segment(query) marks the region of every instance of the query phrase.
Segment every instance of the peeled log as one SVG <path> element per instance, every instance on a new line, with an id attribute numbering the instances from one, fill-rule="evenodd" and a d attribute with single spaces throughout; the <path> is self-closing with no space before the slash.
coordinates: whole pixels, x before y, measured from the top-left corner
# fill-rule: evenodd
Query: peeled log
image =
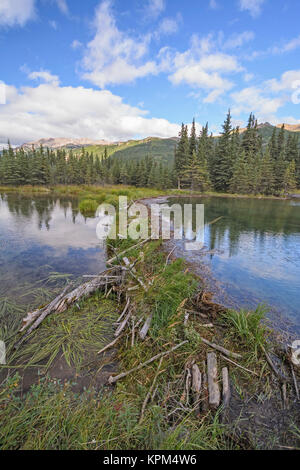
<path id="1" fill-rule="evenodd" d="M 222 399 L 224 408 L 227 408 L 229 405 L 230 400 L 231 396 L 230 388 L 229 377 L 228 368 L 226 367 L 225 366 L 222 370 L 222 387 L 223 385 L 222 392 Z"/>
<path id="2" fill-rule="evenodd" d="M 200 396 L 202 383 L 202 377 L 201 373 L 197 364 L 193 364 L 192 369 L 192 390 L 194 397 L 194 401 L 197 402 L 200 400 Z"/>
<path id="3" fill-rule="evenodd" d="M 207 353 L 207 370 L 208 382 L 209 400 L 209 404 L 210 408 L 215 409 L 219 408 L 220 402 L 220 391 L 218 383 L 218 376 L 217 359 L 215 353 Z"/>

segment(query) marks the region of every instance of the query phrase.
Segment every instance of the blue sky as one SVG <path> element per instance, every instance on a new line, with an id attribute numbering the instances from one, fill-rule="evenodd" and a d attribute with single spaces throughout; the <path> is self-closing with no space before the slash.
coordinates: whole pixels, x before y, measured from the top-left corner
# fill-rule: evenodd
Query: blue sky
<path id="1" fill-rule="evenodd" d="M 218 133 L 226 112 L 230 106 L 235 124 L 243 125 L 250 112 L 254 111 L 260 122 L 300 124 L 300 28 L 299 24 L 300 4 L 298 0 L 154 0 L 0 0 L 0 47 L 2 59 L 0 97 L 0 142 L 5 142 L 9 138 L 14 145 L 44 137 L 81 137 L 114 141 L 153 135 L 163 137 L 176 135 L 181 121 L 188 123 L 195 117 L 199 126 L 208 122 L 212 131 Z"/>

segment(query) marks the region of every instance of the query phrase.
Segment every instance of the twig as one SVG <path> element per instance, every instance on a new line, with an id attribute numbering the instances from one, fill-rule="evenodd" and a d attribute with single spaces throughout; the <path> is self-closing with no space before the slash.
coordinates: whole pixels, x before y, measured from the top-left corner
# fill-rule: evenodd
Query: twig
<path id="1" fill-rule="evenodd" d="M 164 268 L 164 272 L 166 268 L 167 268 L 169 260 L 174 251 L 175 251 L 176 247 L 177 246 L 174 246 L 168 255 L 166 259 L 165 267 Z"/>
<path id="2" fill-rule="evenodd" d="M 223 355 L 221 355 L 222 358 L 227 361 L 241 369 L 254 375 L 258 377 L 260 377 L 258 376 L 260 375 L 255 372 L 246 368 L 235 362 Z"/>
<path id="3" fill-rule="evenodd" d="M 132 373 L 137 371 L 148 365 L 156 360 L 166 356 L 170 354 L 174 351 L 181 347 L 185 344 L 188 343 L 188 340 L 185 340 L 168 351 L 158 354 L 153 357 L 145 362 L 134 368 L 130 370 L 113 377 L 112 375 L 108 380 L 109 384 L 112 384 Z"/>
<path id="4" fill-rule="evenodd" d="M 107 345 L 96 354 L 101 354 L 107 350 L 108 349 L 112 347 L 121 339 L 122 335 L 119 335 L 117 338 Z"/>
<path id="5" fill-rule="evenodd" d="M 156 381 L 159 375 L 161 366 L 163 361 L 163 357 L 162 356 L 158 365 L 157 371 L 155 375 L 154 379 L 150 388 L 147 394 L 143 403 L 140 418 L 139 423 L 141 423 L 144 417 L 144 415 L 147 404 L 151 397 L 154 387 L 155 387 Z"/>
<path id="6" fill-rule="evenodd" d="M 288 380 L 276 367 L 273 362 L 271 358 L 263 346 L 261 346 L 261 348 L 265 355 L 267 361 L 274 373 L 283 384 L 287 382 Z"/>
<path id="7" fill-rule="evenodd" d="M 125 328 L 131 316 L 131 312 L 129 312 L 123 321 L 119 326 L 116 331 L 114 335 L 116 337 L 118 337 L 120 334 Z"/>
<path id="8" fill-rule="evenodd" d="M 141 330 L 140 331 L 139 335 L 142 340 L 144 340 L 147 335 L 148 332 L 150 328 L 153 316 L 152 317 L 152 314 L 148 316 Z"/>
<path id="9" fill-rule="evenodd" d="M 130 298 L 128 298 L 126 305 L 122 313 L 118 319 L 117 322 L 118 323 L 120 322 L 126 313 L 129 307 L 130 303 Z"/>
<path id="10" fill-rule="evenodd" d="M 238 359 L 242 357 L 241 355 L 230 351 L 221 346 L 218 345 L 214 343 L 212 343 L 204 338 L 200 337 L 201 340 L 207 345 L 221 352 L 227 356 L 232 357 Z"/>

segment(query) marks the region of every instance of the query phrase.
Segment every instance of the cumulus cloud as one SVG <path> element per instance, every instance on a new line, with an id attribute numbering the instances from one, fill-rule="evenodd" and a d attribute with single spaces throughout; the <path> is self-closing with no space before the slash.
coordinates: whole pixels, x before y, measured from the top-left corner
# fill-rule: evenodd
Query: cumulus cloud
<path id="1" fill-rule="evenodd" d="M 167 49 L 163 50 L 165 58 L 164 63 L 169 63 L 169 71 L 170 69 L 169 79 L 173 84 L 178 85 L 184 83 L 189 85 L 194 88 L 208 92 L 208 94 L 203 101 L 210 103 L 214 102 L 223 93 L 232 89 L 234 84 L 226 75 L 243 71 L 243 69 L 234 56 L 213 50 L 214 43 L 211 35 L 202 39 L 197 36 L 192 37 L 191 48 L 182 53 L 175 52 L 172 58 L 172 53 Z"/>
<path id="2" fill-rule="evenodd" d="M 240 91 L 236 92 L 231 95 L 235 104 L 232 108 L 232 113 L 239 115 L 244 112 L 255 112 L 259 120 L 272 122 L 276 121 L 276 114 L 281 107 L 285 104 L 285 98 L 281 96 L 274 97 L 267 94 L 262 88 L 258 87 L 247 87 Z"/>
<path id="3" fill-rule="evenodd" d="M 255 36 L 254 32 L 250 31 L 245 31 L 245 32 L 238 34 L 233 35 L 225 42 L 224 47 L 226 49 L 233 49 L 242 47 L 245 44 L 253 40 L 254 40 Z"/>
<path id="4" fill-rule="evenodd" d="M 1 0 L 0 5 L 0 26 L 16 26 L 14 25 L 24 26 L 27 22 L 35 17 L 35 0 Z"/>
<path id="5" fill-rule="evenodd" d="M 244 11 L 248 11 L 251 15 L 254 18 L 258 17 L 261 13 L 263 4 L 264 4 L 266 0 L 239 0 L 239 5 L 241 10 Z"/>
<path id="6" fill-rule="evenodd" d="M 109 84 L 111 85 L 131 82 L 138 78 L 157 73 L 157 64 L 153 61 L 146 61 L 142 60 L 148 51 L 150 36 L 143 36 L 139 38 L 134 38 L 119 30 L 111 11 L 111 4 L 110 0 L 105 0 L 100 4 L 96 10 L 96 16 L 94 22 L 94 27 L 96 31 L 94 38 L 87 46 L 83 60 L 82 65 L 85 71 L 84 78 L 89 80 L 96 85 L 102 88 Z"/>
<path id="7" fill-rule="evenodd" d="M 178 14 L 176 18 L 164 18 L 161 22 L 155 34 L 156 37 L 160 37 L 162 35 L 168 35 L 173 34 L 177 32 L 179 28 L 179 23 L 181 20 L 181 16 L 179 15 Z"/>
<path id="8" fill-rule="evenodd" d="M 113 141 L 145 137 L 149 136 L 168 137 L 178 135 L 179 125 L 171 123 L 164 119 L 148 118 L 147 111 L 125 104 L 121 97 L 117 96 L 106 90 L 97 90 L 80 87 L 62 87 L 53 82 L 41 84 L 35 87 L 26 87 L 18 89 L 13 86 L 6 86 L 6 92 L 7 104 L 0 106 L 0 142 L 7 142 L 8 137 L 13 144 L 21 144 L 27 141 L 43 138 L 58 137 L 101 139 Z"/>
<path id="9" fill-rule="evenodd" d="M 293 70 L 283 73 L 280 79 L 273 79 L 266 81 L 266 85 L 272 92 L 276 93 L 284 91 L 290 91 L 294 90 L 299 87 L 300 81 L 300 70 Z"/>
<path id="10" fill-rule="evenodd" d="M 55 75 L 52 75 L 49 71 L 43 70 L 38 71 L 31 72 L 28 74 L 28 78 L 32 80 L 40 80 L 43 82 L 50 83 L 54 85 L 59 85 L 59 77 Z"/>

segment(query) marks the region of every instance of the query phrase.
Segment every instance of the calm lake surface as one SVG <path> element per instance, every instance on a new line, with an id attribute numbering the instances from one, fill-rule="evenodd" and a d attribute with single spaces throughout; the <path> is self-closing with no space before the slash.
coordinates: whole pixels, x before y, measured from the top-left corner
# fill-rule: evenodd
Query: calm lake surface
<path id="1" fill-rule="evenodd" d="M 269 308 L 269 317 L 281 328 L 286 328 L 295 333 L 300 333 L 300 201 L 291 201 L 223 198 L 214 197 L 210 198 L 175 198 L 169 199 L 169 204 L 181 204 L 196 203 L 205 205 L 205 250 L 214 251 L 213 254 L 204 255 L 196 251 L 185 251 L 183 241 L 176 241 L 178 255 L 183 256 L 189 261 L 193 263 L 199 273 L 205 275 L 207 286 L 214 294 L 214 300 L 230 307 L 238 307 L 255 308 L 260 303 L 265 303 Z M 219 217 L 223 218 L 211 226 L 207 223 Z"/>
<path id="2" fill-rule="evenodd" d="M 46 195 L 37 197 L 23 196 L 15 194 L 0 194 L 0 314 L 1 312 L 1 299 L 9 306 L 10 301 L 29 305 L 34 304 L 37 293 L 43 297 L 43 292 L 51 297 L 51 290 L 59 286 L 60 275 L 68 274 L 69 280 L 78 281 L 79 277 L 85 274 L 96 274 L 105 268 L 105 251 L 96 236 L 97 219 L 83 217 L 77 210 L 78 202 L 74 199 L 58 198 Z M 39 298 L 35 301 L 41 302 Z"/>

